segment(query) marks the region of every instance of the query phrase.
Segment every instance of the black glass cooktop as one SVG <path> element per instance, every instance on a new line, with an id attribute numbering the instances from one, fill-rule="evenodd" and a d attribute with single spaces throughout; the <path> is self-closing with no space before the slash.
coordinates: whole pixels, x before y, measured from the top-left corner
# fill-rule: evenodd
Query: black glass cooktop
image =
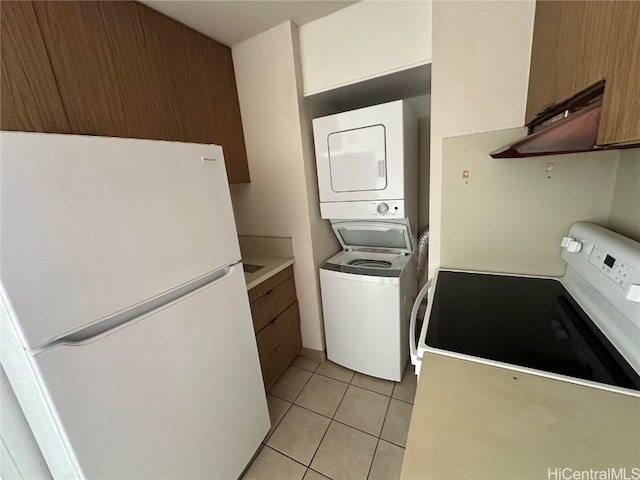
<path id="1" fill-rule="evenodd" d="M 441 271 L 438 276 L 426 337 L 426 344 L 430 347 L 617 386 L 640 390 L 640 377 L 616 350 L 557 280 L 459 272 Z"/>

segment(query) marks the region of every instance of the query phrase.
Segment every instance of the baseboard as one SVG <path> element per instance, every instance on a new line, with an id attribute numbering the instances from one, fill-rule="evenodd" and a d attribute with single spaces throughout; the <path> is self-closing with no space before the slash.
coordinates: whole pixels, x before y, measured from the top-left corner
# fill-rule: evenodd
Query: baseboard
<path id="1" fill-rule="evenodd" d="M 324 350 L 319 350 L 311 349 L 306 347 L 302 347 L 299 353 L 300 356 L 322 363 L 326 360 L 326 354 Z"/>

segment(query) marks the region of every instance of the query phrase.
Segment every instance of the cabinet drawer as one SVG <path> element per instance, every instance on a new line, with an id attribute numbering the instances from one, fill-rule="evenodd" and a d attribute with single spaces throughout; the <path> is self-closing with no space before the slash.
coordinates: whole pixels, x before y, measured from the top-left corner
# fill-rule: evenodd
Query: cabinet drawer
<path id="1" fill-rule="evenodd" d="M 296 301 L 263 328 L 256 337 L 265 388 L 269 388 L 272 384 L 288 366 L 298 354 L 301 348 L 299 309 Z"/>
<path id="2" fill-rule="evenodd" d="M 302 347 L 300 325 L 300 319 L 298 303 L 296 302 L 288 308 L 280 317 L 281 324 L 280 329 L 282 336 L 282 355 L 275 359 L 280 362 L 276 365 L 278 376 L 289 366 L 299 353 Z"/>
<path id="3" fill-rule="evenodd" d="M 293 276 L 293 267 L 289 266 L 280 272 L 271 277 L 252 288 L 248 292 L 249 302 L 252 303 L 283 282 L 287 279 Z"/>
<path id="4" fill-rule="evenodd" d="M 294 279 L 291 277 L 270 290 L 251 304 L 251 310 L 254 327 L 256 333 L 261 331 L 267 324 L 273 320 L 290 305 L 296 301 L 296 293 Z"/>
<path id="5" fill-rule="evenodd" d="M 256 337 L 257 346 L 265 389 L 267 389 L 276 378 L 276 372 L 272 360 L 277 351 L 279 345 L 279 336 L 276 328 L 271 328 L 271 326 L 266 326 Z"/>

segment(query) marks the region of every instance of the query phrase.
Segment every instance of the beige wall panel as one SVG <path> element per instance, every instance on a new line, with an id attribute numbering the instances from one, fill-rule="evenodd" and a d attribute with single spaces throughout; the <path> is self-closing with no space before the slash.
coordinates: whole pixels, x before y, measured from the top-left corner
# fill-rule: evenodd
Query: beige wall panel
<path id="1" fill-rule="evenodd" d="M 617 173 L 612 205 L 609 220 L 609 228 L 617 232 L 640 242 L 640 149 L 620 150 L 620 158 Z"/>
<path id="2" fill-rule="evenodd" d="M 435 0 L 433 4 L 433 52 L 432 75 L 430 205 L 429 217 L 430 227 L 429 270 L 432 274 L 440 263 L 440 223 L 446 219 L 441 215 L 442 175 L 442 140 L 446 137 L 523 126 L 528 83 L 535 4 L 535 0 L 511 1 L 449 1 Z"/>
<path id="3" fill-rule="evenodd" d="M 413 1 L 361 1 L 300 27 L 300 42 L 305 96 L 427 63 L 431 58 L 431 0 Z"/>
<path id="4" fill-rule="evenodd" d="M 520 128 L 444 139 L 443 147 L 442 202 L 442 236 L 441 267 L 503 272 L 558 276 L 564 274 L 565 266 L 560 257 L 560 240 L 574 222 L 585 221 L 607 226 L 612 202 L 619 153 L 615 151 L 516 159 L 492 159 L 487 153 L 523 135 L 525 129 Z M 469 180 L 462 179 L 462 170 L 469 170 Z M 548 174 L 544 171 L 548 164 L 553 164 L 553 171 Z"/>
<path id="5" fill-rule="evenodd" d="M 302 143 L 301 118 L 296 71 L 295 25 L 286 22 L 263 33 L 235 45 L 232 50 L 251 180 L 251 184 L 231 185 L 231 192 L 237 226 L 239 235 L 282 236 L 292 238 L 295 261 L 294 265 L 296 288 L 300 309 L 302 342 L 304 347 L 316 350 L 324 350 L 323 328 L 318 291 L 318 284 L 312 237 L 310 210 L 316 207 L 310 205 L 305 165 L 305 150 Z"/>

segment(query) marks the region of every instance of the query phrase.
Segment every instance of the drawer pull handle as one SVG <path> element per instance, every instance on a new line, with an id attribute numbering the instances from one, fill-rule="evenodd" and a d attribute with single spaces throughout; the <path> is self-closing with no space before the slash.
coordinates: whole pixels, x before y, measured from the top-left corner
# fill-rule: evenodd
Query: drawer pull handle
<path id="1" fill-rule="evenodd" d="M 278 346 L 274 348 L 273 352 L 275 352 L 280 349 L 281 345 L 280 343 Z"/>

